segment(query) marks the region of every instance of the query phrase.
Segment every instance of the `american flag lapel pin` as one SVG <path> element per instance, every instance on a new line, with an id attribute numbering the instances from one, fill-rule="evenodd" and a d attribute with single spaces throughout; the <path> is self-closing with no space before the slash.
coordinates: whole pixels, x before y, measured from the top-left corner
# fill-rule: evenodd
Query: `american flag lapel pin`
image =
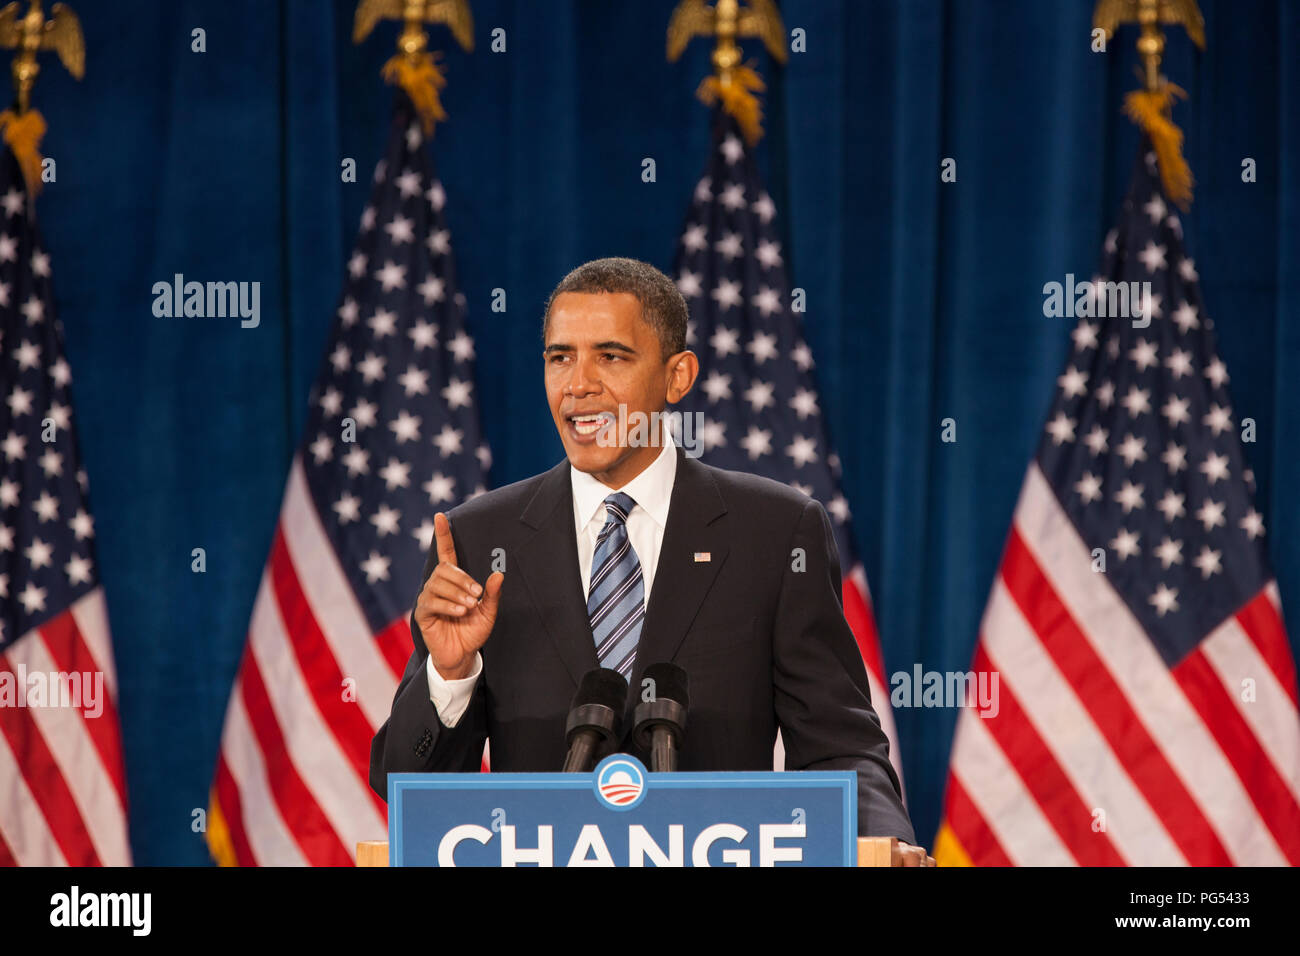
<path id="1" fill-rule="evenodd" d="M 711 561 L 711 552 L 694 552 L 694 563 L 707 563 Z"/>

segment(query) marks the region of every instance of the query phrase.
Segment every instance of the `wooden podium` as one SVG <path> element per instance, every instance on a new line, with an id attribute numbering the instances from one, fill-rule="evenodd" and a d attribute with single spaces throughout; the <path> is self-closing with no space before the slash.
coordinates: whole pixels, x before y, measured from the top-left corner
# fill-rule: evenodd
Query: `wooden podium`
<path id="1" fill-rule="evenodd" d="M 858 867 L 883 867 L 902 866 L 896 837 L 859 837 L 858 842 Z M 357 843 L 356 862 L 357 867 L 387 867 L 389 862 L 389 845 L 387 841 L 366 841 Z M 926 863 L 933 866 L 932 857 Z"/>

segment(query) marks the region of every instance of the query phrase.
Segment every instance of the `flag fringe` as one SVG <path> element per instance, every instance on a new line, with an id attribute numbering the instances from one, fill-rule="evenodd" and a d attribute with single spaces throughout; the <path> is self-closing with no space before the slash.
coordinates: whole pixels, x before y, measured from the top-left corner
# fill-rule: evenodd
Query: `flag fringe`
<path id="1" fill-rule="evenodd" d="M 766 86 L 757 72 L 749 66 L 737 66 L 732 70 L 730 80 L 725 82 L 716 76 L 706 77 L 701 83 L 696 96 L 709 107 L 720 101 L 723 110 L 735 118 L 744 136 L 752 147 L 762 135 L 762 111 L 760 101 L 753 91 L 762 91 Z"/>
<path id="2" fill-rule="evenodd" d="M 973 867 L 973 862 L 945 819 L 941 826 L 934 842 L 933 855 L 937 866 L 948 867 Z"/>
<path id="3" fill-rule="evenodd" d="M 41 173 L 43 158 L 39 150 L 41 141 L 47 129 L 47 125 L 39 110 L 29 110 L 19 113 L 11 109 L 0 112 L 0 125 L 3 129 L 3 139 L 14 153 L 27 184 L 29 193 L 35 195 L 41 191 Z"/>
<path id="4" fill-rule="evenodd" d="M 1186 210 L 1191 202 L 1194 182 L 1191 171 L 1182 153 L 1183 132 L 1171 121 L 1170 115 L 1174 100 L 1188 95 L 1183 89 L 1166 81 L 1154 90 L 1137 90 L 1125 95 L 1124 113 L 1147 134 L 1153 144 L 1164 189 L 1170 199 Z"/>
<path id="5" fill-rule="evenodd" d="M 382 71 L 383 78 L 391 85 L 397 85 L 407 93 L 419 116 L 426 136 L 432 135 L 435 123 L 447 120 L 447 115 L 441 104 L 439 92 L 446 84 L 446 80 L 436 63 L 434 54 L 427 51 L 416 55 L 397 54 L 386 62 Z"/>
<path id="6" fill-rule="evenodd" d="M 224 818 L 215 789 L 210 792 L 210 801 L 207 817 L 206 840 L 212 857 L 219 867 L 235 867 L 239 865 L 227 824 Z"/>

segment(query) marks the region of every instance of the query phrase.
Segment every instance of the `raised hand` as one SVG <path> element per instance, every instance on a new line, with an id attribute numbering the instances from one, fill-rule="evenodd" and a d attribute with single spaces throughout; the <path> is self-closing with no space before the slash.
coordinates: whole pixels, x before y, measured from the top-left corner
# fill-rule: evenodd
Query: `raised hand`
<path id="1" fill-rule="evenodd" d="M 472 672 L 476 653 L 487 641 L 495 622 L 504 575 L 495 571 L 482 586 L 459 567 L 449 523 L 445 514 L 438 512 L 434 520 L 438 562 L 420 594 L 415 609 L 416 622 L 437 671 L 445 679 L 463 679 Z"/>

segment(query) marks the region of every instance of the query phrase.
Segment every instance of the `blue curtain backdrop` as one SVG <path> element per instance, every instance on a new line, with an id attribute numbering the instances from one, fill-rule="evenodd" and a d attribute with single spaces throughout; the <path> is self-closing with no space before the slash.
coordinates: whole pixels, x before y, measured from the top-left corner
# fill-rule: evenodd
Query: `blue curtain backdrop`
<path id="1" fill-rule="evenodd" d="M 121 0 L 78 4 L 88 44 L 86 81 L 78 85 L 50 60 L 35 90 L 58 175 L 37 206 L 52 257 L 119 670 L 133 849 L 138 864 L 205 863 L 209 857 L 191 814 L 205 805 L 227 700 L 292 455 L 393 99 L 377 75 L 397 32 L 387 24 L 361 48 L 350 43 L 353 0 Z M 770 82 L 760 160 L 779 208 L 793 283 L 807 290 L 806 328 L 873 592 L 888 670 L 966 670 L 1016 497 L 1063 360 L 1068 322 L 1043 318 L 1043 283 L 1093 273 L 1138 143 L 1119 111 L 1121 95 L 1136 84 L 1131 32 L 1106 57 L 1089 51 L 1091 0 L 782 0 L 787 29 L 803 28 L 808 48 L 778 72 L 752 41 L 746 46 Z M 449 220 L 478 349 L 479 396 L 497 484 L 535 474 L 561 457 L 541 389 L 538 320 L 543 297 L 566 270 L 588 258 L 621 253 L 667 266 L 707 145 L 708 113 L 692 96 L 707 68 L 708 45 L 697 42 L 676 66 L 663 60 L 670 0 L 473 0 L 478 49 L 466 56 L 437 28 L 433 46 L 446 50 L 448 120 L 432 146 L 449 194 Z M 1285 606 L 1300 622 L 1300 513 L 1291 497 L 1300 485 L 1300 44 L 1300 5 L 1269 0 L 1203 0 L 1209 49 L 1200 55 L 1180 32 L 1171 33 L 1166 71 L 1191 94 L 1176 112 L 1199 188 L 1185 228 L 1230 372 L 1236 417 L 1256 419 L 1258 442 L 1249 446 Z M 955 712 L 919 709 L 897 713 L 916 833 L 929 842 L 938 820 Z M 252 330 L 233 320 L 153 317 L 151 286 L 178 273 L 202 281 L 260 281 L 262 322 Z M 356 159 L 359 183 L 341 183 L 340 162 Z M 957 421 L 957 443 L 939 442 L 943 418 Z M 957 182 L 940 182 L 942 158 L 957 160 Z M 487 308 L 494 288 L 507 290 L 507 312 Z M 657 160 L 657 183 L 641 182 L 644 157 Z M 206 549 L 207 573 L 191 572 L 193 548 Z M 507 52 L 490 52 L 490 31 L 504 29 Z M 206 53 L 191 51 L 193 29 L 206 30 Z M 1244 158 L 1256 160 L 1257 182 L 1241 181 Z"/>

